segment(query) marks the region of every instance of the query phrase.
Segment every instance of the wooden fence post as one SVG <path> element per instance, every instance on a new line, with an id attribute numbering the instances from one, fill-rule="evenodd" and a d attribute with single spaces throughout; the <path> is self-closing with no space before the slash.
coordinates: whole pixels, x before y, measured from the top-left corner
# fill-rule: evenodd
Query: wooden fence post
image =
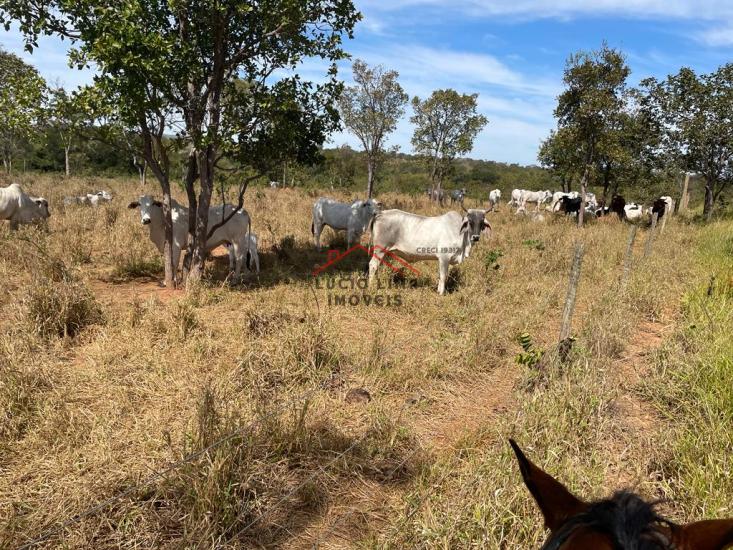
<path id="1" fill-rule="evenodd" d="M 636 237 L 638 229 L 638 225 L 631 225 L 627 241 L 627 245 L 624 259 L 624 263 L 621 283 L 622 289 L 626 284 L 631 271 L 633 256 L 633 247 Z"/>
<path id="2" fill-rule="evenodd" d="M 643 256 L 645 259 L 649 255 L 652 249 L 653 239 L 654 241 L 655 231 L 656 227 L 658 218 L 658 213 L 654 213 L 652 217 L 652 221 L 647 238 L 645 245 Z"/>
<path id="3" fill-rule="evenodd" d="M 559 340 L 561 342 L 570 336 L 571 323 L 576 299 L 578 285 L 580 277 L 583 257 L 584 255 L 584 244 L 578 241 L 575 245 L 575 252 L 572 267 L 570 273 L 568 288 L 563 312 Z"/>

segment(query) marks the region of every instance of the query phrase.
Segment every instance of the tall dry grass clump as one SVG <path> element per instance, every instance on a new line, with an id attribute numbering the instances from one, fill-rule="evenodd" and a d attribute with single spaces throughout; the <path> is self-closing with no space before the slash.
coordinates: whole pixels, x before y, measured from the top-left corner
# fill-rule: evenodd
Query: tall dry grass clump
<path id="1" fill-rule="evenodd" d="M 103 316 L 101 308 L 87 286 L 66 270 L 65 266 L 57 262 L 47 266 L 34 276 L 20 299 L 18 316 L 20 324 L 29 332 L 45 339 L 53 337 L 67 338 L 76 336 L 86 327 L 102 322 Z"/>

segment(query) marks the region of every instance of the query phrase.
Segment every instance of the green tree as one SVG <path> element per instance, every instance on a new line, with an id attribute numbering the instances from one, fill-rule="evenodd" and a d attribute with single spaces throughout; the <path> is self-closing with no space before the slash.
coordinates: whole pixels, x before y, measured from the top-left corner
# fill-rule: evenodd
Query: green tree
<path id="1" fill-rule="evenodd" d="M 79 95 L 67 93 L 62 87 L 58 87 L 50 89 L 50 103 L 48 111 L 48 121 L 53 131 L 57 132 L 64 149 L 65 171 L 66 176 L 70 176 L 70 154 L 72 147 L 84 128 L 91 122 L 88 110 Z"/>
<path id="2" fill-rule="evenodd" d="M 559 129 L 566 129 L 573 137 L 578 156 L 582 204 L 577 223 L 583 225 L 584 213 L 585 195 L 589 180 L 597 164 L 604 136 L 608 133 L 616 114 L 622 110 L 624 105 L 626 80 L 630 72 L 622 54 L 604 44 L 600 50 L 589 52 L 578 52 L 568 59 L 563 78 L 566 88 L 560 95 L 555 113 Z"/>
<path id="3" fill-rule="evenodd" d="M 382 66 L 370 67 L 361 60 L 356 60 L 353 65 L 353 77 L 356 85 L 345 89 L 339 101 L 339 107 L 342 119 L 347 129 L 357 136 L 363 147 L 367 158 L 367 197 L 371 198 L 374 190 L 374 182 L 379 161 L 384 151 L 386 136 L 395 130 L 397 123 L 404 113 L 404 106 L 409 98 L 397 81 L 398 73 L 392 70 L 387 70 Z"/>
<path id="4" fill-rule="evenodd" d="M 705 183 L 705 195 L 703 213 L 706 219 L 712 218 L 715 202 L 733 178 L 733 64 L 726 64 L 713 73 L 698 75 L 691 69 L 685 68 L 661 82 L 651 78 L 642 82 L 642 108 L 663 130 L 662 150 L 667 160 L 684 170 L 695 172 L 703 176 Z"/>
<path id="5" fill-rule="evenodd" d="M 478 94 L 461 94 L 451 89 L 434 91 L 424 102 L 415 96 L 412 101 L 414 115 L 409 119 L 416 126 L 411 142 L 415 150 L 429 160 L 432 188 L 432 195 L 437 200 L 443 181 L 455 157 L 472 151 L 475 138 L 488 122 L 486 117 L 476 113 Z"/>
<path id="6" fill-rule="evenodd" d="M 538 160 L 542 166 L 548 169 L 554 176 L 558 178 L 562 186 L 563 191 L 568 192 L 572 190 L 572 183 L 577 174 L 577 170 L 580 164 L 576 139 L 570 128 L 559 128 L 557 131 L 553 130 L 548 138 L 542 142 L 538 155 Z"/>
<path id="7" fill-rule="evenodd" d="M 173 285 L 175 269 L 170 260 L 172 229 L 170 210 L 171 154 L 175 147 L 187 149 L 184 183 L 189 202 L 189 253 L 185 259 L 190 282 L 201 278 L 207 254 L 208 216 L 217 172 L 228 159 L 246 160 L 260 170 L 268 158 L 247 157 L 247 152 L 272 152 L 277 149 L 255 141 L 265 137 L 271 144 L 306 151 L 297 141 L 306 127 L 327 132 L 335 125 L 336 111 L 330 106 L 340 91 L 334 63 L 346 55 L 342 47 L 343 36 L 350 36 L 359 16 L 351 0 L 263 0 L 259 2 L 183 0 L 160 2 L 153 0 L 83 0 L 69 1 L 0 0 L 0 16 L 7 26 L 14 19 L 25 34 L 29 50 L 35 48 L 38 34 L 55 34 L 70 38 L 75 47 L 69 56 L 72 64 L 83 66 L 93 63 L 99 72 L 95 84 L 125 127 L 135 125 L 141 135 L 144 159 L 162 187 L 166 238 L 164 252 L 167 284 Z M 305 57 L 327 59 L 331 64 L 325 84 L 315 85 L 300 80 L 297 76 L 282 78 L 279 69 L 294 69 Z M 177 140 L 167 140 L 165 133 L 172 128 L 177 129 Z M 240 202 L 249 180 L 247 176 L 240 187 Z M 309 110 L 314 102 L 325 107 L 316 113 Z M 286 137 L 280 131 L 295 132 Z"/>
<path id="8" fill-rule="evenodd" d="M 11 174 L 14 160 L 22 143 L 30 137 L 32 131 L 39 121 L 43 113 L 43 106 L 46 88 L 45 82 L 34 67 L 27 64 L 15 55 L 0 49 L 0 155 L 2 159 L 5 172 Z"/>

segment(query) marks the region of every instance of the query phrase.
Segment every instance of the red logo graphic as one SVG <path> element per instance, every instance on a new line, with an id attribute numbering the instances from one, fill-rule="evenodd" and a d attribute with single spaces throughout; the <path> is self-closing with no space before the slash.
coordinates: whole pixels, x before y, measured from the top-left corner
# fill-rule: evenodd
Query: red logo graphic
<path id="1" fill-rule="evenodd" d="M 377 258 L 382 264 L 388 267 L 397 273 L 402 273 L 405 269 L 411 271 L 415 276 L 419 275 L 419 271 L 409 263 L 392 252 L 378 245 L 368 248 L 360 244 L 356 244 L 342 253 L 338 250 L 331 249 L 327 253 L 327 262 L 322 265 L 316 265 L 311 273 L 315 277 L 324 271 L 342 260 L 347 256 L 358 250 L 366 252 L 369 256 Z M 381 251 L 382 256 L 375 254 L 375 250 Z"/>

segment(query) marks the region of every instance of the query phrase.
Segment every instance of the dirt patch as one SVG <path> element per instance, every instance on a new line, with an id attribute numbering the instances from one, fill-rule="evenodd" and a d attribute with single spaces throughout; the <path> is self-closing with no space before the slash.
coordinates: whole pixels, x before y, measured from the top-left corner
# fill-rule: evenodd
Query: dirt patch
<path id="1" fill-rule="evenodd" d="M 613 458 L 606 471 L 606 483 L 610 488 L 629 487 L 637 487 L 646 479 L 646 462 L 641 455 L 638 459 L 631 459 L 629 455 L 636 453 L 647 456 L 652 449 L 652 439 L 661 427 L 662 421 L 650 403 L 642 398 L 636 391 L 637 386 L 651 373 L 653 366 L 650 356 L 661 346 L 664 334 L 668 327 L 661 323 L 644 321 L 638 327 L 628 344 L 624 356 L 613 363 L 613 371 L 618 383 L 618 396 L 610 406 L 615 418 L 617 437 L 608 440 L 608 456 Z"/>

